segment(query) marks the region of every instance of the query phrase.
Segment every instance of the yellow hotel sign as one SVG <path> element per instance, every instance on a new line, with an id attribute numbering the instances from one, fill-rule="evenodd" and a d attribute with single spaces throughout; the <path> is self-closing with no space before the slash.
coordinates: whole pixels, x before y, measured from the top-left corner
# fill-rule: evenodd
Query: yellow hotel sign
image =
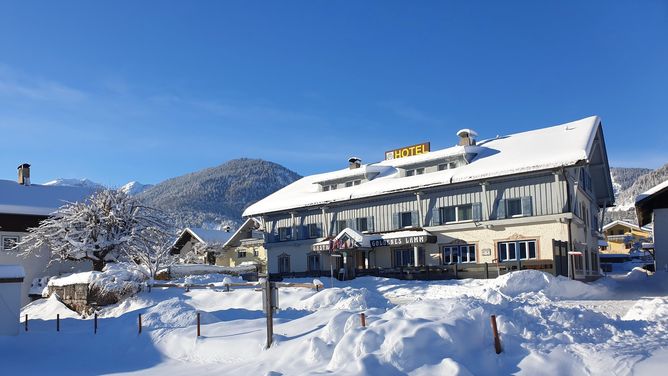
<path id="1" fill-rule="evenodd" d="M 430 150 L 430 145 L 429 141 L 424 143 L 418 144 L 410 146 L 400 148 L 385 152 L 385 160 L 401 158 L 422 154 L 428 153 Z"/>

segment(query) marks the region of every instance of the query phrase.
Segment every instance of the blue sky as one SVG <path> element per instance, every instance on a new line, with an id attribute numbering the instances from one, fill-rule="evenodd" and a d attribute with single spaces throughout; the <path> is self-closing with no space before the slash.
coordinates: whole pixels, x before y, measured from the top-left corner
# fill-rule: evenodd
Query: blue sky
<path id="1" fill-rule="evenodd" d="M 34 183 L 58 177 L 85 177 L 114 187 L 131 180 L 153 183 L 240 157 L 264 158 L 305 174 L 345 167 L 349 155 L 359 156 L 365 161 L 381 160 L 385 150 L 430 140 L 433 150 L 454 145 L 458 128 L 474 128 L 484 138 L 562 123 L 595 114 L 602 117 L 611 165 L 654 168 L 668 162 L 668 1 L 643 1 L 475 2 L 465 1 L 404 2 L 302 1 L 268 2 L 224 1 L 4 2 L 0 3 L 0 159 L 0 178 L 14 179 L 17 164 L 31 162 Z"/>

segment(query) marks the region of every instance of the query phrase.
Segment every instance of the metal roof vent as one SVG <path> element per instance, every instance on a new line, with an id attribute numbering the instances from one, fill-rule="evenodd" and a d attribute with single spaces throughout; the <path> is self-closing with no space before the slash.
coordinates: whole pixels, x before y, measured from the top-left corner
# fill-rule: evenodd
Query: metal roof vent
<path id="1" fill-rule="evenodd" d="M 362 160 L 360 158 L 356 157 L 352 157 L 348 159 L 349 165 L 349 169 L 353 169 L 360 168 Z"/>

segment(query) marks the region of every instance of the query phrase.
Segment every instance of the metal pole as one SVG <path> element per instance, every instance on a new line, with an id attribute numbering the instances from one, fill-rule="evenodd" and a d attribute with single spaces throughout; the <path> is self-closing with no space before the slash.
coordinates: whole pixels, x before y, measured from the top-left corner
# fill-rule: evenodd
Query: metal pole
<path id="1" fill-rule="evenodd" d="M 197 337 L 200 337 L 201 333 L 200 328 L 200 312 L 197 312 Z"/>
<path id="2" fill-rule="evenodd" d="M 138 334 L 141 334 L 142 330 L 142 317 L 140 313 L 138 316 Z"/>
<path id="3" fill-rule="evenodd" d="M 25 330 L 27 333 L 28 329 L 28 314 L 25 314 Z"/>
<path id="4" fill-rule="evenodd" d="M 60 316 L 61 315 L 57 314 L 57 330 L 59 333 L 60 329 Z"/>
<path id="5" fill-rule="evenodd" d="M 94 315 L 94 334 L 98 333 L 97 332 L 98 326 L 98 315 L 96 312 Z"/>

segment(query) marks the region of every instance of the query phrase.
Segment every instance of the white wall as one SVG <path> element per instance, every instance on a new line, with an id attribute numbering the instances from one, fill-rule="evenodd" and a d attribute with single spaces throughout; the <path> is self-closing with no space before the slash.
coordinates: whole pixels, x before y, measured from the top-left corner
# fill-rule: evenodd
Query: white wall
<path id="1" fill-rule="evenodd" d="M 19 321 L 21 302 L 21 283 L 0 283 L 0 336 L 7 335 L 18 335 L 19 329 Z"/>
<path id="2" fill-rule="evenodd" d="M 92 270 L 92 265 L 90 261 L 58 261 L 49 265 L 50 257 L 50 253 L 48 249 L 43 248 L 40 251 L 25 258 L 19 255 L 19 251 L 4 251 L 0 250 L 0 264 L 18 264 L 23 266 L 25 270 L 25 276 L 23 284 L 21 286 L 21 304 L 22 306 L 30 302 L 28 295 L 33 279 L 48 276 L 54 276 L 67 273 Z M 18 233 L 0 232 L 0 239 L 2 235 L 17 235 L 22 238 L 27 233 Z"/>
<path id="3" fill-rule="evenodd" d="M 657 272 L 666 272 L 668 269 L 668 209 L 654 209 L 653 214 L 653 231 Z"/>

